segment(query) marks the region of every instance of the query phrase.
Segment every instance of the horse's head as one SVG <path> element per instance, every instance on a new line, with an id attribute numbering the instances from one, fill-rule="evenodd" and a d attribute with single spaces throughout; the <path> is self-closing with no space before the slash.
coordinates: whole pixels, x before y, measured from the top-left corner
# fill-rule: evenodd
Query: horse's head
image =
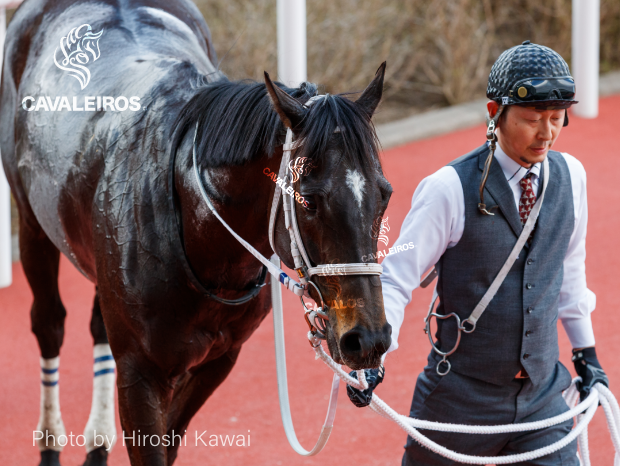
<path id="1" fill-rule="evenodd" d="M 290 167 L 293 172 L 293 189 L 303 198 L 303 202 L 293 202 L 302 239 L 312 266 L 323 264 L 362 263 L 362 257 L 377 252 L 377 236 L 372 234 L 374 219 L 382 217 L 392 192 L 391 187 L 383 175 L 378 155 L 378 143 L 371 118 L 381 99 L 385 68 L 385 62 L 377 72 L 375 78 L 355 102 L 340 95 L 327 95 L 313 103 L 309 108 L 273 83 L 266 74 L 266 85 L 274 108 L 285 126 L 292 129 L 296 140 L 304 142 L 293 152 Z M 329 316 L 327 339 L 330 352 L 335 360 L 354 369 L 378 367 L 381 355 L 391 346 L 391 328 L 385 317 L 380 279 L 378 275 L 343 275 L 336 266 L 329 276 L 313 275 L 311 279 L 319 288 Z M 295 268 L 290 249 L 290 240 L 285 225 L 283 211 L 280 208 L 276 228 L 276 251 L 288 267 Z M 310 295 L 320 304 L 317 293 L 310 286 Z"/>

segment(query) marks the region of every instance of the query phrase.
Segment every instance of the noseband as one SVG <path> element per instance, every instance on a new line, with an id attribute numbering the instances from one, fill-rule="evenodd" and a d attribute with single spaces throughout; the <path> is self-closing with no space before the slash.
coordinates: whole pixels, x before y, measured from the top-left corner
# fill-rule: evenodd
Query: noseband
<path id="1" fill-rule="evenodd" d="M 326 339 L 327 307 L 317 286 L 310 280 L 313 275 L 327 276 L 340 275 L 380 275 L 383 269 L 381 265 L 376 263 L 321 264 L 313 266 L 306 251 L 297 222 L 296 209 L 290 197 L 282 194 L 281 186 L 276 184 L 269 221 L 269 239 L 272 250 L 276 255 L 275 240 L 275 225 L 280 197 L 282 196 L 285 220 L 285 224 L 290 236 L 290 247 L 295 269 L 301 283 L 297 282 L 261 254 L 235 232 L 231 228 L 219 215 L 210 201 L 203 184 L 198 169 L 196 153 L 196 139 L 198 128 L 197 122 L 193 142 L 193 164 L 195 176 L 200 191 L 205 202 L 216 217 L 243 246 L 263 264 L 273 276 L 277 278 L 287 289 L 299 296 L 306 313 L 305 318 L 314 336 L 320 339 Z M 283 146 L 283 155 L 279 170 L 279 177 L 287 183 L 291 183 L 291 176 L 287 173 L 292 151 L 303 144 L 303 139 L 293 143 L 293 131 L 288 127 L 285 142 Z M 310 297 L 308 289 L 311 285 L 319 296 L 322 305 L 315 310 L 307 309 L 303 296 Z M 313 96 L 304 106 L 309 107 L 319 99 L 325 96 Z M 340 131 L 337 127 L 336 132 Z"/>

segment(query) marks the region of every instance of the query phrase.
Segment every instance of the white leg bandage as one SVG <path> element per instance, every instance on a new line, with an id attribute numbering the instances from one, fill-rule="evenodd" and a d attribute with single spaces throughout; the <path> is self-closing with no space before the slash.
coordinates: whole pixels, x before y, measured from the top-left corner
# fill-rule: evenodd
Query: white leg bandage
<path id="1" fill-rule="evenodd" d="M 40 416 L 36 431 L 33 434 L 33 439 L 36 443 L 40 451 L 49 450 L 61 451 L 67 442 L 66 431 L 61 416 L 59 401 L 59 374 L 58 370 L 59 366 L 59 357 L 48 359 L 40 358 L 41 370 L 41 387 L 40 410 Z"/>
<path id="2" fill-rule="evenodd" d="M 93 395 L 90 415 L 84 433 L 86 441 L 86 451 L 90 452 L 102 446 L 110 451 L 116 442 L 115 411 L 114 395 L 115 391 L 115 364 L 109 344 L 96 344 L 94 348 L 94 372 Z"/>

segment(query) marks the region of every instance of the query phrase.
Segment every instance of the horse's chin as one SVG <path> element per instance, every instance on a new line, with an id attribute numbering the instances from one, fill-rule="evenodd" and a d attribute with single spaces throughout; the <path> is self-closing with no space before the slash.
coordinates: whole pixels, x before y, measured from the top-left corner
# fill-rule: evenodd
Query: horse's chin
<path id="1" fill-rule="evenodd" d="M 349 361 L 345 361 L 345 363 L 350 369 L 354 370 L 371 369 L 375 369 L 379 367 L 381 363 L 381 356 L 376 356 L 378 357 L 373 357 L 366 360 L 362 363 L 354 363 Z"/>

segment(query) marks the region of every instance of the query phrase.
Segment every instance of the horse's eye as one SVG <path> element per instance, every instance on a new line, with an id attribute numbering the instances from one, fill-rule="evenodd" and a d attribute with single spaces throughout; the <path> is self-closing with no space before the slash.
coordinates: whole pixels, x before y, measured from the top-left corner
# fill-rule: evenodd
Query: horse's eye
<path id="1" fill-rule="evenodd" d="M 302 205 L 304 209 L 310 212 L 315 212 L 317 208 L 316 200 L 314 196 L 315 195 L 307 195 L 302 198 L 304 199 Z"/>

